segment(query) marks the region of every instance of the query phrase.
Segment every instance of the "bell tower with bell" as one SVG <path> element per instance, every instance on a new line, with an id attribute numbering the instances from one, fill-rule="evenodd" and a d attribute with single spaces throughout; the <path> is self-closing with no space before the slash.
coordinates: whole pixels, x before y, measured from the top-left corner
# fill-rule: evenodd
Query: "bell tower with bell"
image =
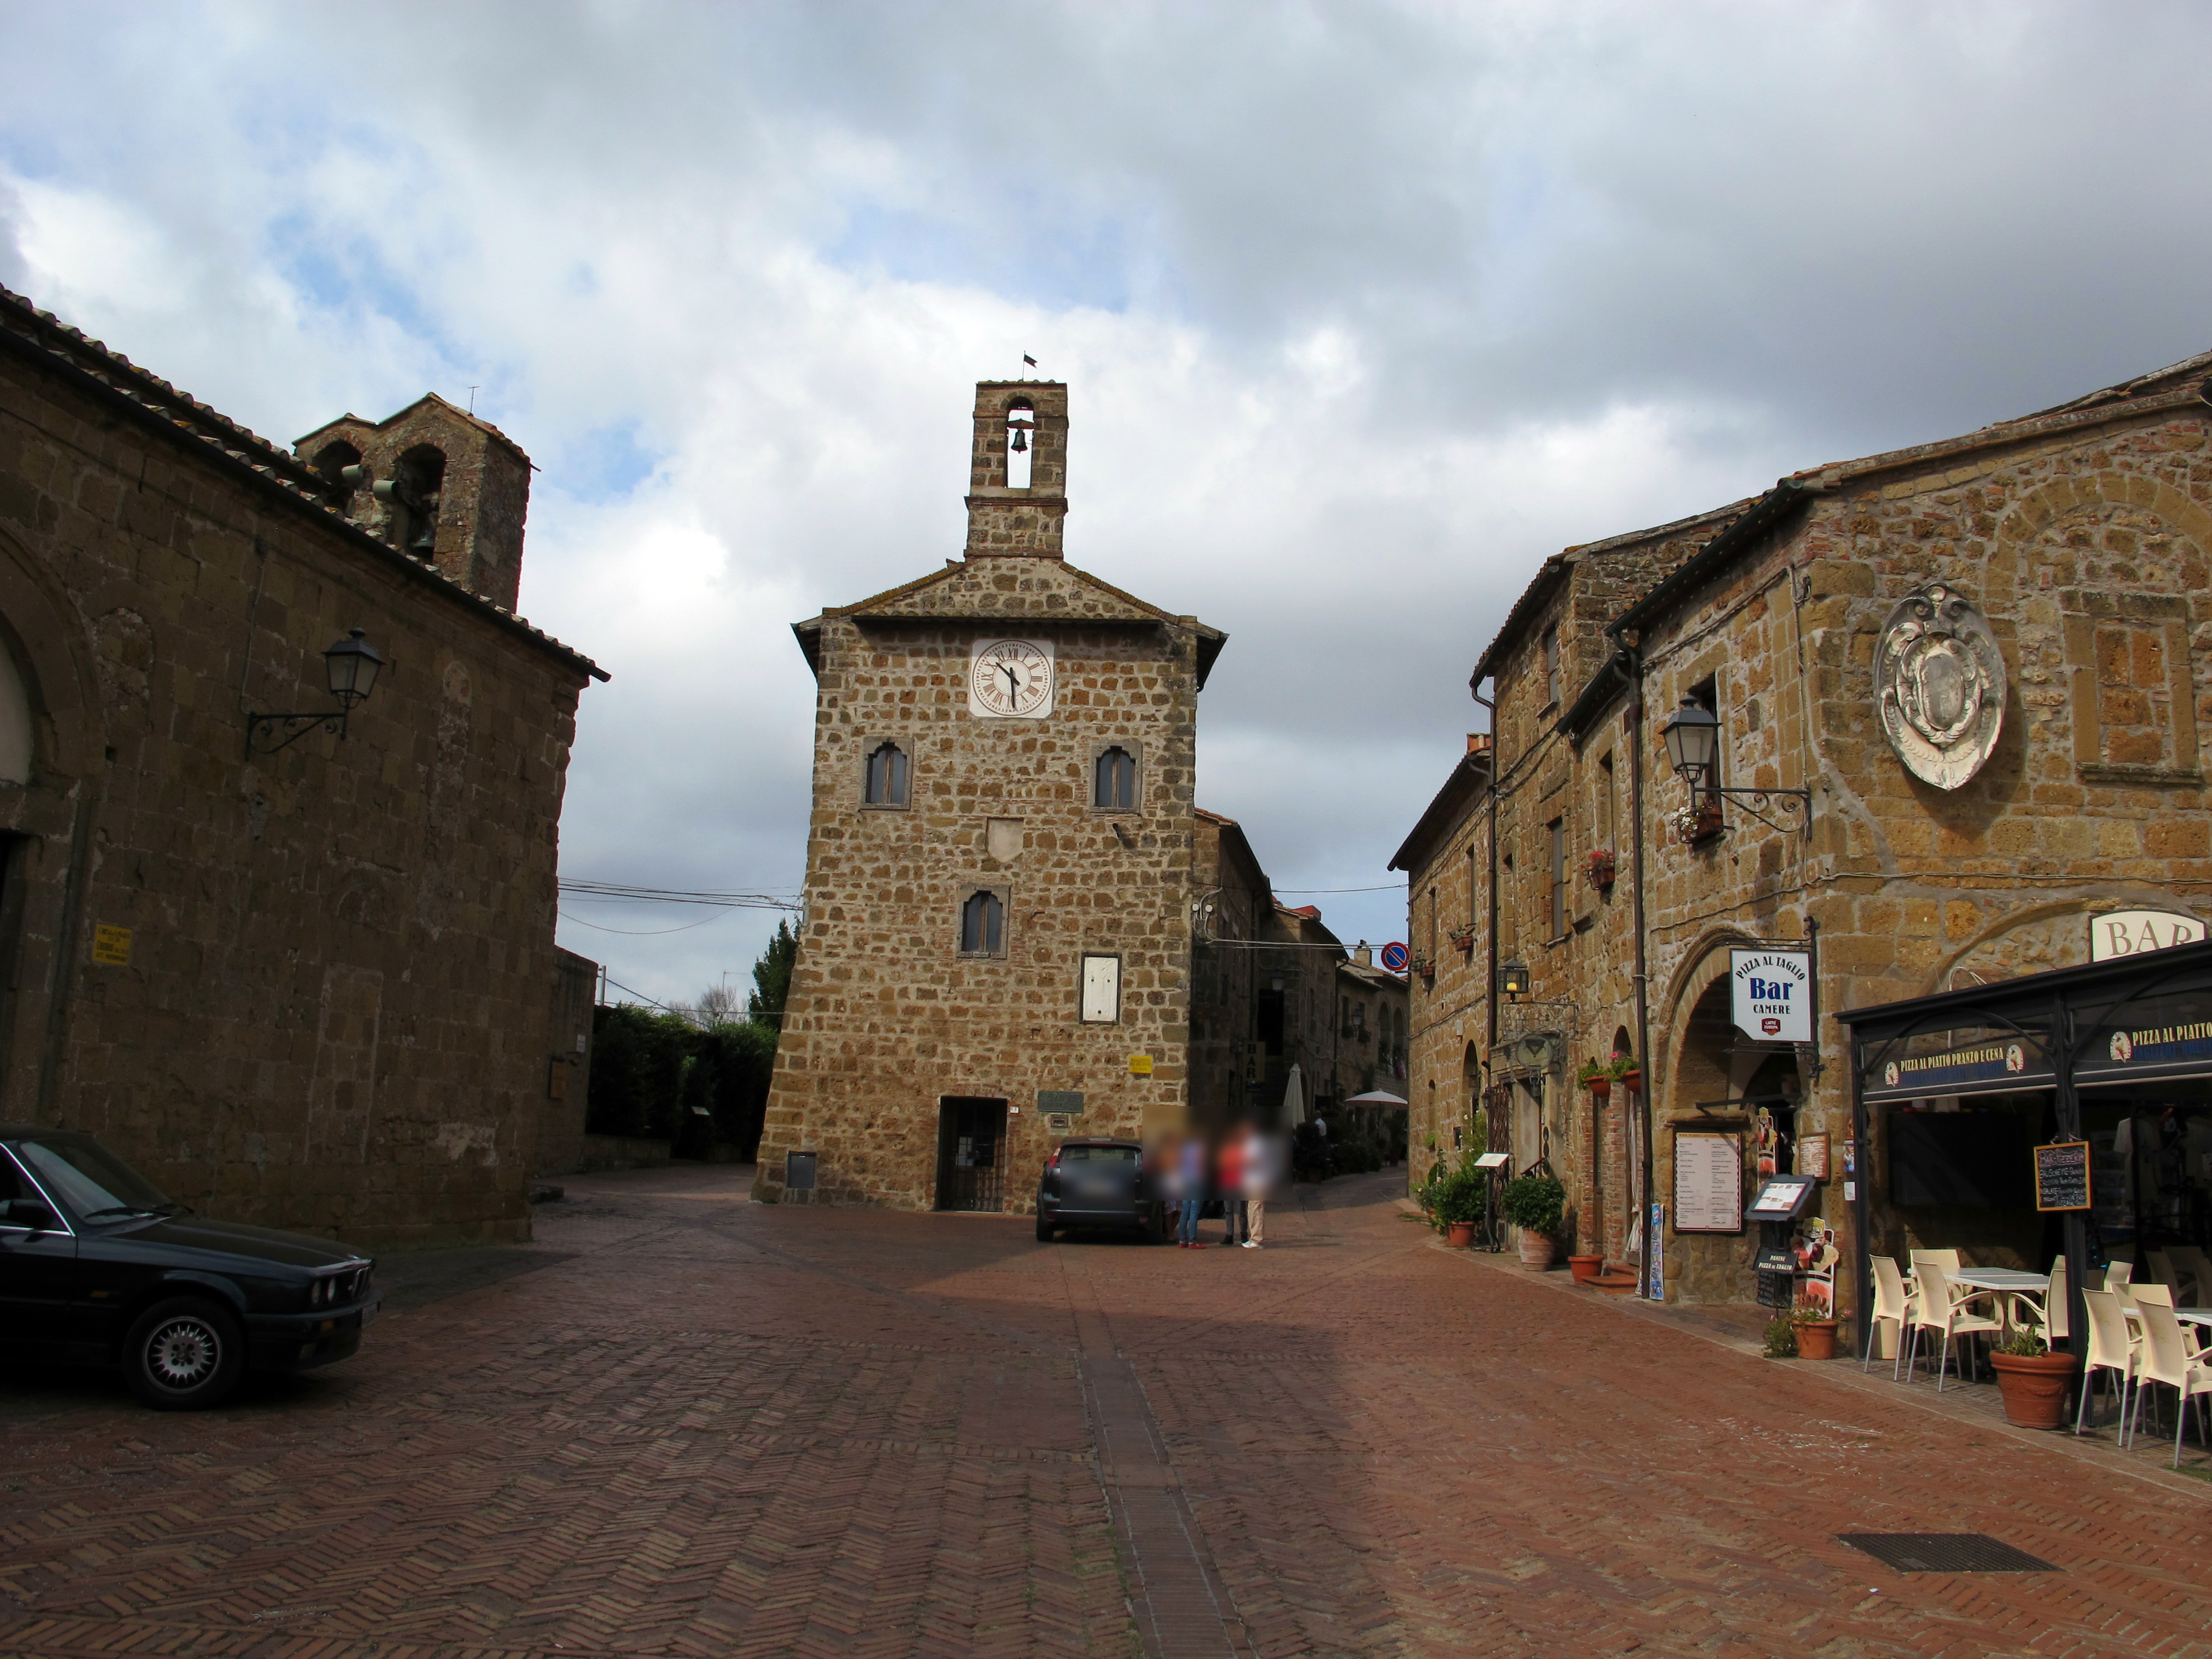
<path id="1" fill-rule="evenodd" d="M 966 558 L 1003 556 L 1062 558 L 1063 521 L 1068 507 L 1066 493 L 1066 386 L 1057 381 L 980 382 L 975 410 Z"/>

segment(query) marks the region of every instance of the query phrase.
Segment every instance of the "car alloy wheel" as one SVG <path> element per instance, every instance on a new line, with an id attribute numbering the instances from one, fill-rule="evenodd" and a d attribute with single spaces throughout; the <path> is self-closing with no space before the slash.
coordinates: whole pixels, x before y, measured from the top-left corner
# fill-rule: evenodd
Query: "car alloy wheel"
<path id="1" fill-rule="evenodd" d="M 185 1392 L 202 1384 L 219 1369 L 223 1340 L 206 1319 L 195 1316 L 185 1316 L 166 1322 L 154 1334 L 148 1343 L 146 1364 L 149 1374 L 163 1386 Z"/>
<path id="2" fill-rule="evenodd" d="M 244 1370 L 244 1334 L 228 1310 L 199 1298 L 178 1298 L 146 1309 L 133 1324 L 125 1341 L 123 1357 L 128 1381 L 143 1402 L 161 1410 L 197 1409 L 213 1406 L 233 1392 Z"/>

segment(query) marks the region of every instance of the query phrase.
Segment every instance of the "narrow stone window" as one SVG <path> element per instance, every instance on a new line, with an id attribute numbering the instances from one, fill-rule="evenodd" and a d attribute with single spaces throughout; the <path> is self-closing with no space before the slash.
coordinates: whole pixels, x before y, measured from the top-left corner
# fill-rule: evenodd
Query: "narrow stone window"
<path id="1" fill-rule="evenodd" d="M 962 906 L 961 950 L 964 954 L 996 955 L 1003 950 L 1005 906 L 998 894 L 987 889 L 973 892 Z"/>
<path id="2" fill-rule="evenodd" d="M 1033 404 L 1025 398 L 1018 398 L 1007 406 L 1006 482 L 1009 488 L 1027 489 L 1031 484 L 1036 424 Z"/>
<path id="3" fill-rule="evenodd" d="M 1562 668 L 1558 628 L 1554 625 L 1546 629 L 1542 637 L 1542 653 L 1547 690 L 1547 706 L 1555 706 L 1560 702 L 1562 692 Z"/>
<path id="4" fill-rule="evenodd" d="M 871 805 L 902 807 L 908 804 L 908 761 L 896 744 L 886 740 L 878 745 L 867 755 L 863 801 Z"/>
<path id="5" fill-rule="evenodd" d="M 1098 756 L 1095 765 L 1094 805 L 1102 811 L 1134 811 L 1136 804 L 1137 766 L 1135 757 L 1127 750 L 1117 745 L 1107 749 Z"/>
<path id="6" fill-rule="evenodd" d="M 1566 838 L 1564 817 L 1553 820 L 1547 827 L 1549 843 L 1551 877 L 1550 903 L 1550 938 L 1556 940 L 1565 935 L 1568 892 L 1566 876 Z"/>

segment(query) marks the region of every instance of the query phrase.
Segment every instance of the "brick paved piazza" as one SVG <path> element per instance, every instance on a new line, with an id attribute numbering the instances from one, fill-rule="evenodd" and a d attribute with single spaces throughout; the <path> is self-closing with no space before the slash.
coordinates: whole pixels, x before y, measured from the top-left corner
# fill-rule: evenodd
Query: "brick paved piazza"
<path id="1" fill-rule="evenodd" d="M 394 1258 L 398 1304 L 355 1363 L 196 1418 L 147 1414 L 106 1380 L 38 1373 L 0 1381 L 0 1654 L 325 1656 L 991 1653 L 1195 1654 L 2203 1654 L 2212 1650 L 2212 1484 L 2133 1472 L 2112 1456 L 1916 1410 L 1891 1390 L 1742 1356 L 1694 1333 L 1445 1250 L 1396 1217 L 1389 1175 L 1304 1189 L 1263 1252 L 1035 1242 L 1027 1221 L 750 1207 L 737 1171 L 683 1170 L 593 1179 L 542 1211 L 537 1247 L 447 1258 Z M 1833 1541 L 1855 1529 L 1990 1532 L 2066 1569 L 2037 1576 L 1901 1576 Z"/>

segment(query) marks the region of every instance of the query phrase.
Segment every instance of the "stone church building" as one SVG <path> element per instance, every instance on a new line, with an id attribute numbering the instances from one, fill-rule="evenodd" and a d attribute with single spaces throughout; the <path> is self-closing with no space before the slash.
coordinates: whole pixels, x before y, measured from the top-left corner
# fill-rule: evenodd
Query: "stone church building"
<path id="1" fill-rule="evenodd" d="M 1754 500 L 1565 551 L 1546 561 L 1473 671 L 1478 701 L 1494 703 L 1493 744 L 1471 743 L 1397 858 L 1412 879 L 1414 1135 L 1466 1133 L 1565 1182 L 1573 1247 L 1626 1264 L 1644 1292 L 1692 1302 L 1750 1301 L 1762 1292 L 1742 1205 L 1764 1172 L 1806 1176 L 1844 1262 L 1834 1293 L 1849 1308 L 1871 1255 L 1954 1247 L 1976 1264 L 2047 1268 L 2061 1243 L 2057 1221 L 2029 1203 L 2027 1146 L 2063 1139 L 2057 1109 L 2021 1081 L 1966 1088 L 1855 1085 L 1853 1052 L 1835 1015 L 2087 963 L 2099 918 L 2146 915 L 2121 948 L 2200 937 L 2212 912 L 2212 817 L 2203 745 L 2212 712 L 2212 356 L 1954 438 L 1794 473 Z M 1731 1008 L 1731 951 L 1803 951 L 1820 1017 L 1797 1042 Z M 2212 1130 L 2212 1108 L 2184 1088 L 2154 1103 L 2082 1091 L 2081 1137 L 2104 1153 L 2136 1113 Z M 1702 773 L 1676 772 L 1667 740 L 1704 729 L 1715 757 Z M 1578 1073 L 1617 1054 L 1635 1058 L 1637 1078 L 1595 1091 Z M 2124 1250 L 2126 1229 L 2100 1218 L 2105 1245 Z M 2005 1146 L 2000 1166 L 1969 1149 Z"/>
<path id="2" fill-rule="evenodd" d="M 178 1199 L 215 1216 L 366 1243 L 525 1238 L 550 1079 L 574 1070 L 574 1016 L 554 1030 L 558 827 L 580 693 L 602 670 L 515 615 L 530 463 L 496 428 L 433 397 L 380 423 L 348 416 L 288 448 L 273 444 L 12 294 L 0 290 L 0 1120 L 88 1130 Z M 365 697 L 337 695 L 367 652 L 377 672 Z"/>
<path id="3" fill-rule="evenodd" d="M 1131 1134 L 1189 1109 L 1196 700 L 1226 636 L 1194 618 L 1163 611 L 1066 562 L 1067 390 L 1057 382 L 984 382 L 976 390 L 965 556 L 907 584 L 794 625 L 818 688 L 804 932 L 785 1018 L 759 1157 L 758 1197 L 932 1208 L 1028 1210 L 1048 1146 L 1063 1133 Z"/>

